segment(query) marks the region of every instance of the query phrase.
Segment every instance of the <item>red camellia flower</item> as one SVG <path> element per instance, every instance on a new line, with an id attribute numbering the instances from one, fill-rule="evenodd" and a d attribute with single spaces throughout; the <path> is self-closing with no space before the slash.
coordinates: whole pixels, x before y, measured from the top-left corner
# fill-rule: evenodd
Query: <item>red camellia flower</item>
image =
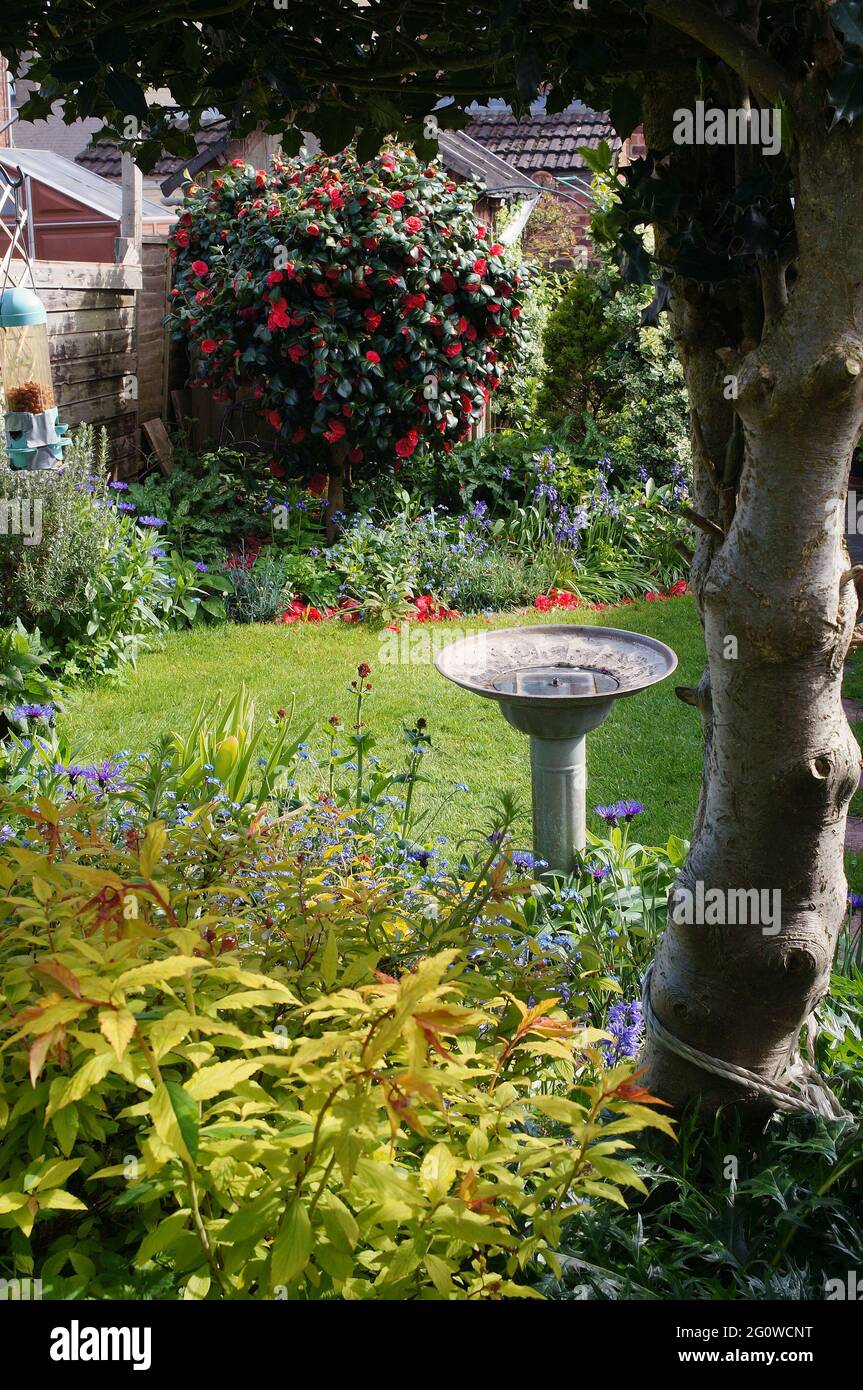
<path id="1" fill-rule="evenodd" d="M 448 271 L 444 271 L 441 276 L 440 283 L 445 293 L 450 294 L 455 292 L 457 288 L 457 282 L 454 275 Z"/>
<path id="2" fill-rule="evenodd" d="M 406 310 L 412 310 L 424 307 L 427 301 L 425 293 L 412 293 L 405 296 L 403 300 L 403 304 Z"/>
<path id="3" fill-rule="evenodd" d="M 412 234 L 418 233 L 422 228 L 423 224 L 422 220 L 419 216 L 413 215 L 405 219 L 404 224 L 405 229 Z"/>
<path id="4" fill-rule="evenodd" d="M 400 458 L 410 458 L 415 451 L 418 443 L 418 432 L 415 430 L 411 430 L 403 437 L 397 440 L 395 447 L 396 452 Z"/>
<path id="5" fill-rule="evenodd" d="M 288 351 L 288 355 L 293 363 L 298 364 L 308 353 L 308 349 L 297 343 L 289 345 Z"/>
<path id="6" fill-rule="evenodd" d="M 306 229 L 307 235 L 315 237 L 320 236 L 320 227 L 315 223 L 311 223 Z"/>
<path id="7" fill-rule="evenodd" d="M 488 264 L 486 260 L 482 258 L 477 258 L 473 264 L 473 269 L 474 273 L 481 275 L 485 274 L 488 268 Z"/>
<path id="8" fill-rule="evenodd" d="M 388 198 L 387 202 L 389 207 L 395 210 L 401 209 L 407 200 L 403 192 L 396 191 Z"/>
<path id="9" fill-rule="evenodd" d="M 338 419 L 332 420 L 328 429 L 324 431 L 324 438 L 331 443 L 336 443 L 345 437 L 346 433 L 346 427 L 342 420 Z"/>
<path id="10" fill-rule="evenodd" d="M 265 414 L 265 418 L 272 427 L 277 430 L 281 429 L 282 421 L 281 416 L 277 410 L 268 410 Z"/>
<path id="11" fill-rule="evenodd" d="M 201 344 L 201 352 L 207 355 L 212 354 L 218 346 L 216 341 L 211 338 L 205 338 Z"/>
<path id="12" fill-rule="evenodd" d="M 268 318 L 267 325 L 269 330 L 282 329 L 291 326 L 291 317 L 288 311 L 287 301 L 281 297 L 276 303 L 272 305 Z"/>
<path id="13" fill-rule="evenodd" d="M 192 269 L 196 276 L 200 278 L 206 276 L 209 268 L 207 263 L 202 260 L 196 260 L 192 262 Z"/>
<path id="14" fill-rule="evenodd" d="M 266 282 L 269 287 L 271 287 L 282 282 L 284 278 L 284 273 L 280 270 L 274 270 L 269 272 L 266 278 Z"/>
<path id="15" fill-rule="evenodd" d="M 291 436 L 291 444 L 300 444 L 306 439 L 306 432 L 304 428 L 300 427 L 295 430 Z"/>
<path id="16" fill-rule="evenodd" d="M 180 229 L 175 235 L 175 242 L 178 247 L 185 248 L 189 246 L 189 236 L 187 231 Z"/>
<path id="17" fill-rule="evenodd" d="M 364 459 L 364 452 L 361 448 L 355 447 L 348 452 L 348 461 L 353 465 L 359 464 Z"/>
<path id="18" fill-rule="evenodd" d="M 373 350 L 370 350 L 365 353 L 366 360 L 373 364 L 379 364 L 381 360 L 379 354 Z"/>

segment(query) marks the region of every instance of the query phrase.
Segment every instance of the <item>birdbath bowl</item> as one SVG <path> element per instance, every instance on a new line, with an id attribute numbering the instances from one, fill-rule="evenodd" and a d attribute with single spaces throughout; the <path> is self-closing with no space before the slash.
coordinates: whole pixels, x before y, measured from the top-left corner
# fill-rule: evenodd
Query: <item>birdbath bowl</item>
<path id="1" fill-rule="evenodd" d="M 612 628 L 565 624 L 515 628 L 474 634 L 446 646 L 434 662 L 439 673 L 470 692 L 497 702 L 506 721 L 530 738 L 534 854 L 555 873 L 570 874 L 586 845 L 586 781 L 585 736 L 607 718 L 616 699 L 635 694 L 667 678 L 677 667 L 677 656 L 668 646 L 646 635 Z"/>

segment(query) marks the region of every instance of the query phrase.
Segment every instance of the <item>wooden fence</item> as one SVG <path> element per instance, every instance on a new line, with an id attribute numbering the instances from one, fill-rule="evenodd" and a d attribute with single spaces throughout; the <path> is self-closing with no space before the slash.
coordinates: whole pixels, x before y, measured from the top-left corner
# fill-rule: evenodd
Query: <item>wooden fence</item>
<path id="1" fill-rule="evenodd" d="M 135 473 L 139 459 L 137 440 L 138 351 L 136 337 L 136 294 L 143 284 L 140 264 L 38 261 L 33 264 L 37 292 L 47 311 L 49 344 L 55 393 L 61 419 L 72 427 L 84 422 L 105 428 L 109 438 L 111 463 L 119 474 Z M 10 281 L 27 283 L 26 269 L 18 261 L 12 263 Z"/>

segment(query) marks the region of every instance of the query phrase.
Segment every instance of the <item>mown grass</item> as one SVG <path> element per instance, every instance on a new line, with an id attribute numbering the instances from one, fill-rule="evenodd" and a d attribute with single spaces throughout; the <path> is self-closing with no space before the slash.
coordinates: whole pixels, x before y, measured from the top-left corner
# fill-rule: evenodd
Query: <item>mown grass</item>
<path id="1" fill-rule="evenodd" d="M 453 797 L 435 823 L 436 831 L 455 840 L 488 824 L 487 806 L 505 791 L 514 791 L 525 806 L 519 833 L 527 840 L 529 796 L 528 741 L 505 724 L 493 703 L 465 693 L 439 676 L 431 663 L 384 664 L 381 645 L 393 636 L 337 623 L 321 625 L 208 627 L 170 636 L 158 651 L 145 655 L 122 687 L 85 690 L 74 697 L 61 725 L 82 757 L 99 758 L 124 750 L 141 751 L 162 732 L 185 727 L 203 699 L 232 694 L 242 681 L 251 689 L 261 713 L 296 702 L 295 725 L 298 731 L 313 723 L 311 746 L 323 748 L 322 725 L 331 713 L 351 721 L 350 683 L 361 660 L 372 664 L 374 693 L 366 711 L 378 742 L 374 752 L 386 763 L 402 759 L 402 727 L 420 716 L 427 718 L 434 751 L 423 767 L 432 784 L 421 789 L 422 805 L 432 805 L 446 797 L 457 781 L 470 789 Z M 603 612 L 578 613 L 578 621 L 648 633 L 669 644 L 678 654 L 680 666 L 672 679 L 637 696 L 618 701 L 608 721 L 588 738 L 589 806 L 631 796 L 644 802 L 647 810 L 639 823 L 639 838 L 646 843 L 663 843 L 670 834 L 688 835 L 696 805 L 701 765 L 701 735 L 697 713 L 674 698 L 674 684 L 697 684 L 704 652 L 701 630 L 690 597 L 661 602 L 641 602 Z M 531 612 L 499 615 L 493 627 L 569 619 L 566 613 L 541 615 Z M 447 629 L 431 628 L 438 641 Z"/>

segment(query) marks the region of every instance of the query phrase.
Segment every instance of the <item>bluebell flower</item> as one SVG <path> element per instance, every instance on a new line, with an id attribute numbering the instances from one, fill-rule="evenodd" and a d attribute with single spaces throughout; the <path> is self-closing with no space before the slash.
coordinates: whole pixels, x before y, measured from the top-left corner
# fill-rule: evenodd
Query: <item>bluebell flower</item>
<path id="1" fill-rule="evenodd" d="M 601 1045 L 606 1065 L 612 1067 L 625 1060 L 634 1059 L 640 1050 L 644 1029 L 641 1005 L 640 1000 L 629 1002 L 619 1001 L 610 1007 L 605 1030 L 612 1035 L 612 1041 L 603 1041 Z"/>

